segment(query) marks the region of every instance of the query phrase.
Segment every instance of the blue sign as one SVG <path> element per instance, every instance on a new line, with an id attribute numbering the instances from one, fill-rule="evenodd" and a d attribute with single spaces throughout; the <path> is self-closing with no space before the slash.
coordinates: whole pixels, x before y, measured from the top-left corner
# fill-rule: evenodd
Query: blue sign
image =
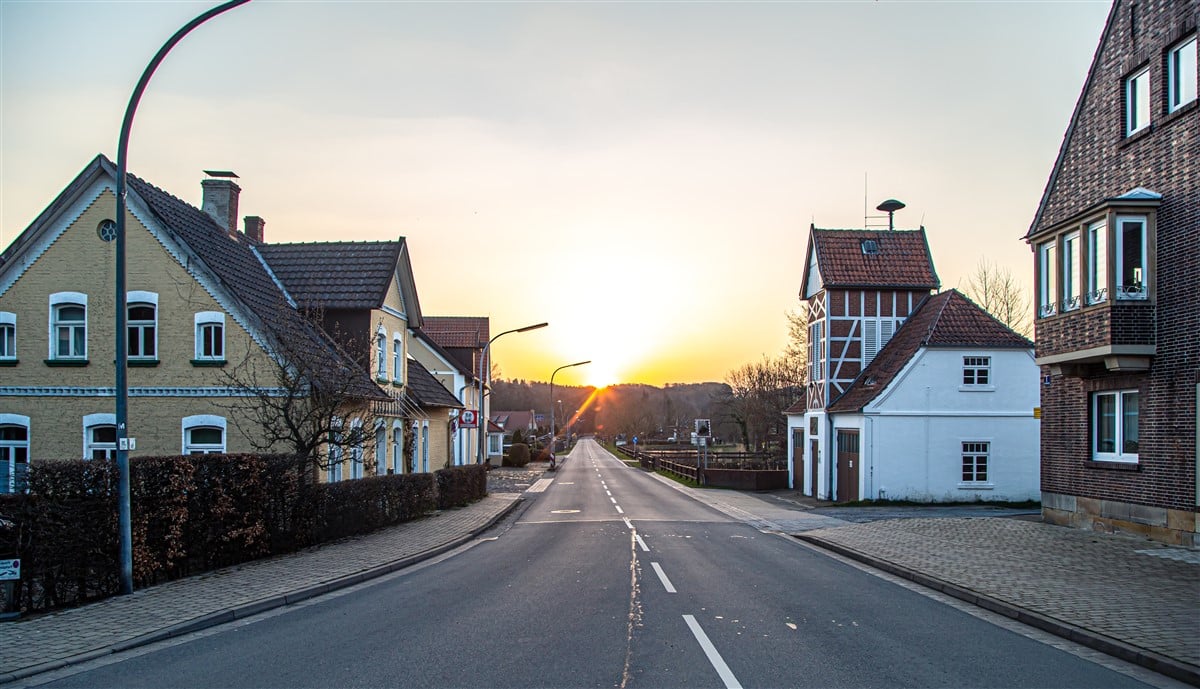
<path id="1" fill-rule="evenodd" d="M 636 436 L 634 436 L 632 440 L 633 444 L 636 445 L 638 444 L 638 437 Z"/>

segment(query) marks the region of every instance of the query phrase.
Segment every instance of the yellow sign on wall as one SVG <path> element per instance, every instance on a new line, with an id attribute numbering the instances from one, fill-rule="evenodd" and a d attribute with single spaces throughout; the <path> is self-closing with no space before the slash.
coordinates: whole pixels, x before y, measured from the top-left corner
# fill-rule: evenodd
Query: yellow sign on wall
<path id="1" fill-rule="evenodd" d="M 1034 407 L 1033 411 L 1033 415 L 1035 419 L 1042 419 L 1042 411 L 1041 407 Z"/>

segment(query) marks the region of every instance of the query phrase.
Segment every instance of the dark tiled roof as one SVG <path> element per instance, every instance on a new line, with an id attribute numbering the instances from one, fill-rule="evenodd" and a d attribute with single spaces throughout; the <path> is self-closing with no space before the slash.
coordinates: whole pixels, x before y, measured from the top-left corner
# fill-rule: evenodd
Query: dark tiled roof
<path id="1" fill-rule="evenodd" d="M 806 397 L 801 397 L 801 399 L 783 411 L 783 415 L 797 415 L 804 414 L 807 410 L 807 401 Z"/>
<path id="2" fill-rule="evenodd" d="M 407 360 L 408 392 L 412 399 L 421 407 L 440 407 L 463 408 L 462 403 L 449 392 L 426 368 L 417 361 L 411 358 Z"/>
<path id="3" fill-rule="evenodd" d="M 384 241 L 380 242 L 328 242 L 289 244 L 264 244 L 259 247 L 260 253 L 298 304 L 318 304 L 330 309 L 378 308 L 383 302 L 394 277 L 402 241 Z"/>
<path id="4" fill-rule="evenodd" d="M 507 433 L 516 430 L 526 430 L 530 428 L 536 428 L 536 417 L 534 411 L 524 410 L 519 411 L 497 411 L 492 413 L 491 419 L 496 422 L 504 428 Z"/>
<path id="5" fill-rule="evenodd" d="M 936 289 L 940 283 L 934 268 L 924 229 L 891 231 L 819 229 L 814 227 L 811 231 L 812 250 L 816 252 L 821 279 L 825 287 L 903 287 Z M 878 251 L 872 254 L 864 253 L 863 240 L 874 241 Z"/>
<path id="6" fill-rule="evenodd" d="M 462 374 L 465 376 L 468 382 L 473 382 L 475 378 L 475 373 L 470 368 L 469 363 L 470 357 L 463 358 L 457 355 L 448 348 L 442 346 L 435 341 L 422 328 L 417 328 L 412 331 L 415 337 L 420 340 L 432 351 L 452 365 Z"/>
<path id="7" fill-rule="evenodd" d="M 831 412 L 859 411 L 878 396 L 922 347 L 968 347 L 986 349 L 1016 348 L 1029 349 L 1033 347 L 1033 343 L 1011 330 L 958 291 L 952 289 L 929 297 L 924 300 L 847 390 L 828 407 Z"/>
<path id="8" fill-rule="evenodd" d="M 425 316 L 423 320 L 422 329 L 427 334 L 438 344 L 444 347 L 465 348 L 483 348 L 489 340 L 489 317 L 443 316 Z"/>
<path id="9" fill-rule="evenodd" d="M 319 357 L 361 379 L 355 389 L 365 397 L 385 397 L 384 392 L 371 382 L 365 371 L 348 357 L 341 355 L 336 347 L 321 330 L 310 323 L 288 302 L 288 298 L 271 277 L 253 250 L 259 245 L 242 234 L 226 232 L 205 212 L 131 174 L 127 178 L 130 191 L 138 196 L 166 229 L 176 235 L 208 268 L 224 286 L 229 294 L 245 305 L 276 338 L 287 339 L 290 345 Z M 101 156 L 115 178 L 116 166 Z M 294 338 L 303 338 L 298 344 Z"/>

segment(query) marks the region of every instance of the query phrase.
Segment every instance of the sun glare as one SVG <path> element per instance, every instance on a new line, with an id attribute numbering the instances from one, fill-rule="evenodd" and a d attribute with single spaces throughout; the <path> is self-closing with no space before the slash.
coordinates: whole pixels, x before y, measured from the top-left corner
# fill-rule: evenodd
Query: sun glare
<path id="1" fill-rule="evenodd" d="M 585 377 L 587 385 L 598 389 L 603 388 L 618 382 L 618 378 L 614 369 L 610 366 L 594 362 L 588 366 L 588 370 Z"/>

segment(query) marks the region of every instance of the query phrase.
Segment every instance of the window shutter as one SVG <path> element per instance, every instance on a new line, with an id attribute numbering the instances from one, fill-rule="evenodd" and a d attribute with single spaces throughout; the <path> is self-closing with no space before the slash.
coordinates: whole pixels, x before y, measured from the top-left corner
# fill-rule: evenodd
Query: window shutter
<path id="1" fill-rule="evenodd" d="M 863 336 L 862 340 L 863 352 L 863 366 L 868 365 L 875 357 L 879 350 L 879 331 L 880 321 L 877 319 L 865 319 L 862 321 L 863 327 Z"/>

